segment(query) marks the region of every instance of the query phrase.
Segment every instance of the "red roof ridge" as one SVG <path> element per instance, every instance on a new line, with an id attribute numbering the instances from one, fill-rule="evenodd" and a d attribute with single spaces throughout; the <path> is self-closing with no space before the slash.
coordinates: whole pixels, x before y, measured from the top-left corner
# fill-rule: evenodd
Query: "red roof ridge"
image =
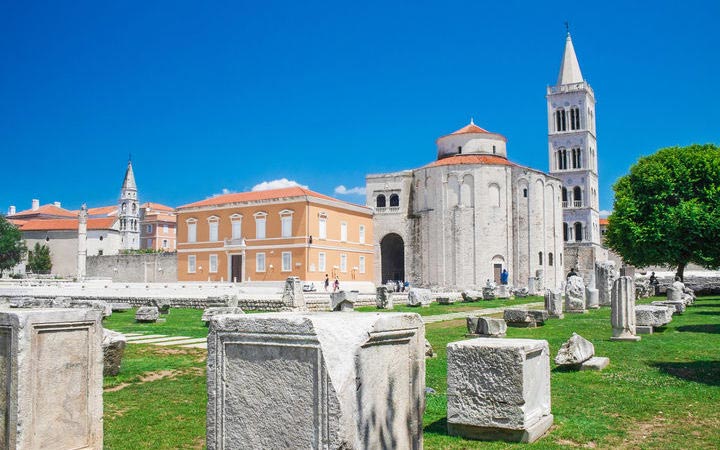
<path id="1" fill-rule="evenodd" d="M 300 186 L 292 186 L 290 187 L 266 190 L 224 194 L 216 196 L 203 200 L 183 205 L 177 207 L 178 210 L 185 208 L 208 206 L 216 206 L 234 203 L 250 202 L 252 201 L 278 199 L 288 197 L 300 197 L 304 196 L 344 203 L 357 206 L 366 207 L 363 205 L 359 205 L 334 198 L 311 190 Z"/>
<path id="2" fill-rule="evenodd" d="M 423 167 L 433 167 L 449 165 L 483 164 L 488 165 L 497 165 L 516 166 L 518 165 L 501 156 L 484 154 L 467 154 L 463 155 L 459 154 L 437 160 Z"/>

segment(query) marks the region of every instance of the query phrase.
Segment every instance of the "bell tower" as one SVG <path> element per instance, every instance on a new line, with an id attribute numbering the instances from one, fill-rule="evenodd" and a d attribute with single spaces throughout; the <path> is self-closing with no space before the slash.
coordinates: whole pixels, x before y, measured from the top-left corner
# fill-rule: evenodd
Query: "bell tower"
<path id="1" fill-rule="evenodd" d="M 121 244 L 121 248 L 125 250 L 132 250 L 140 248 L 140 214 L 137 195 L 137 187 L 135 181 L 131 160 L 129 160 L 121 190 L 121 193 L 118 208 L 118 217 L 122 240 Z"/>

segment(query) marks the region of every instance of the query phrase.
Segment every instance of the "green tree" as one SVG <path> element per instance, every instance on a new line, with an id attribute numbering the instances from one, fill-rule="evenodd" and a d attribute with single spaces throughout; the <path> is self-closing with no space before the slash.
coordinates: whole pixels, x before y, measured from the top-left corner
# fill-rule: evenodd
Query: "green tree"
<path id="1" fill-rule="evenodd" d="M 714 144 L 664 148 L 652 155 L 642 158 L 630 168 L 630 172 L 618 180 L 614 186 L 615 195 L 614 210 L 610 216 L 606 237 L 607 245 L 621 255 L 626 262 L 635 266 L 662 265 L 676 267 L 676 274 L 682 278 L 686 265 L 691 262 L 707 268 L 720 267 L 720 149 Z"/>
<path id="2" fill-rule="evenodd" d="M 4 216 L 0 215 L 0 277 L 3 271 L 12 269 L 16 265 L 21 262 L 27 251 L 20 232 L 12 223 L 8 222 Z"/>
<path id="3" fill-rule="evenodd" d="M 50 273 L 52 266 L 49 247 L 36 242 L 33 250 L 28 258 L 27 268 L 34 273 Z"/>

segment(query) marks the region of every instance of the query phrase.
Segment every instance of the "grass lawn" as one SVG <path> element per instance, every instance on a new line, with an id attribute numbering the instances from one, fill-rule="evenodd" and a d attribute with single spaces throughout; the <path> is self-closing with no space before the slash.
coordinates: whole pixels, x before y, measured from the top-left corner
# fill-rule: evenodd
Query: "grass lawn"
<path id="1" fill-rule="evenodd" d="M 640 342 L 612 342 L 608 307 L 582 315 L 567 314 L 563 320 L 552 320 L 543 327 L 535 329 L 509 328 L 508 337 L 540 338 L 548 340 L 553 358 L 562 343 L 575 331 L 593 342 L 598 355 L 611 357 L 611 365 L 603 372 L 558 372 L 552 363 L 552 407 L 555 423 L 549 434 L 535 444 L 533 448 L 562 448 L 570 446 L 594 448 L 718 448 L 720 444 L 720 297 L 704 297 L 660 332 L 643 336 Z M 204 350 L 161 347 L 133 344 L 128 346 L 120 375 L 105 378 L 105 449 L 191 449 L 204 447 L 206 395 Z M 427 361 L 427 385 L 438 392 L 428 396 L 425 417 L 425 449 L 505 448 L 524 445 L 470 441 L 448 436 L 446 432 L 446 371 L 445 344 L 464 338 L 465 326 L 464 319 L 427 324 L 426 334 L 439 356 Z M 132 312 L 114 314 L 105 325 L 115 330 L 202 337 L 207 331 L 200 321 L 201 311 L 172 309 L 166 323 L 151 325 L 132 324 Z M 462 304 L 444 307 L 443 313 L 461 311 Z M 489 307 L 490 302 L 480 302 L 482 306 Z"/>

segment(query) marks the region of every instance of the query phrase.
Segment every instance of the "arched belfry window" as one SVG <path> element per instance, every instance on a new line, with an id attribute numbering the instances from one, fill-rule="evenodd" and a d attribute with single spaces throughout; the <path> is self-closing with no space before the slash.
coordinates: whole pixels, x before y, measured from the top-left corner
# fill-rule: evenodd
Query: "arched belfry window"
<path id="1" fill-rule="evenodd" d="M 567 223 L 563 223 L 563 239 L 565 242 L 569 241 L 569 227 Z"/>
<path id="2" fill-rule="evenodd" d="M 543 253 L 542 251 L 538 253 L 538 263 L 541 267 L 543 264 Z"/>
<path id="3" fill-rule="evenodd" d="M 385 195 L 381 194 L 377 196 L 376 201 L 376 207 L 381 208 L 387 207 L 386 206 L 386 199 Z"/>
<path id="4" fill-rule="evenodd" d="M 562 187 L 562 200 L 564 208 L 567 204 L 568 198 L 567 188 L 566 187 Z"/>
<path id="5" fill-rule="evenodd" d="M 389 206 L 392 207 L 398 207 L 399 205 L 399 196 L 396 194 L 391 194 L 389 198 Z"/>
<path id="6" fill-rule="evenodd" d="M 580 187 L 576 185 L 573 190 L 573 197 L 574 201 L 573 206 L 576 207 L 581 207 L 582 205 L 582 191 Z"/>
<path id="7" fill-rule="evenodd" d="M 555 111 L 556 126 L 556 130 L 559 131 L 567 131 L 566 112 L 564 109 L 559 109 Z"/>
<path id="8" fill-rule="evenodd" d="M 574 227 L 575 241 L 579 241 L 578 242 L 583 240 L 583 228 L 581 223 L 577 221 L 574 225 Z"/>
<path id="9" fill-rule="evenodd" d="M 549 266 L 553 266 L 554 263 L 553 258 L 553 254 L 554 253 L 550 252 L 548 254 L 548 264 Z"/>
<path id="10" fill-rule="evenodd" d="M 579 130 L 580 128 L 580 110 L 578 107 L 574 107 L 570 109 L 570 126 L 571 130 Z"/>

